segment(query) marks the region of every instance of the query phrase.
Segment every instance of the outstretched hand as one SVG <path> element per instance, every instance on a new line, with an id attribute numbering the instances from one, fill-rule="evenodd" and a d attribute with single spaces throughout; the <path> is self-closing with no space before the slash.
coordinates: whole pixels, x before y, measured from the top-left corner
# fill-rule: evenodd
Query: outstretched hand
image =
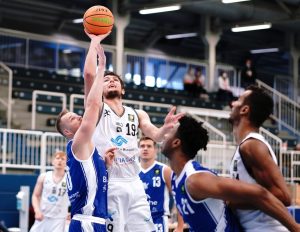
<path id="1" fill-rule="evenodd" d="M 97 43 L 101 43 L 101 41 L 105 39 L 111 32 L 110 30 L 108 33 L 100 35 L 97 35 L 89 33 L 85 28 L 84 30 L 86 34 L 91 40 L 93 42 Z"/>
<path id="2" fill-rule="evenodd" d="M 164 129 L 172 129 L 185 114 L 186 113 L 181 113 L 175 114 L 176 110 L 176 106 L 173 106 L 165 118 L 164 123 L 164 125 L 162 125 L 166 128 Z"/>
<path id="3" fill-rule="evenodd" d="M 112 164 L 115 156 L 115 152 L 117 148 L 116 147 L 112 147 L 107 150 L 106 151 L 104 156 L 105 158 L 106 167 L 109 168 Z"/>

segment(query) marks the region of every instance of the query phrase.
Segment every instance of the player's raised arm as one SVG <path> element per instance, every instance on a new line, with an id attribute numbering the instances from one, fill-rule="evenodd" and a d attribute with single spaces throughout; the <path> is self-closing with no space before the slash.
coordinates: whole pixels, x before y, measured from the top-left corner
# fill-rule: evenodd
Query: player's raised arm
<path id="1" fill-rule="evenodd" d="M 96 48 L 95 48 L 99 57 L 98 65 L 98 69 L 95 80 L 90 91 L 86 101 L 85 112 L 83 116 L 81 124 L 78 130 L 75 134 L 73 143 L 72 147 L 73 151 L 78 158 L 84 154 L 89 155 L 92 153 L 86 152 L 88 148 L 89 149 L 93 149 L 91 142 L 92 136 L 96 127 L 99 117 L 100 110 L 102 106 L 103 79 L 105 66 L 106 62 L 106 58 L 104 53 L 104 49 L 98 44 Z M 84 159 L 88 157 L 86 157 L 80 157 Z"/>
<path id="2" fill-rule="evenodd" d="M 85 60 L 84 69 L 84 87 L 85 103 L 86 105 L 87 96 L 88 96 L 93 84 L 96 75 L 97 63 L 97 53 L 96 48 L 101 42 L 104 39 L 110 34 L 110 32 L 106 34 L 100 35 L 95 35 L 88 33 L 85 29 L 85 32 L 91 40 L 89 49 Z M 99 61 L 99 56 L 98 59 Z M 105 71 L 105 66 L 104 69 Z"/>

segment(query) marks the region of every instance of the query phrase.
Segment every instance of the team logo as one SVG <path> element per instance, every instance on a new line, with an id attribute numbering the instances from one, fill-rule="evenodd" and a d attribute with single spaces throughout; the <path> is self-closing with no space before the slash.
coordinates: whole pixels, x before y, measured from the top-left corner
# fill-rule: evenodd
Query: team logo
<path id="1" fill-rule="evenodd" d="M 130 114 L 128 114 L 128 119 L 130 122 L 134 122 L 134 115 Z"/>
<path id="2" fill-rule="evenodd" d="M 116 127 L 116 132 L 122 132 L 122 128 L 120 127 Z"/>
<path id="3" fill-rule="evenodd" d="M 155 170 L 155 175 L 159 175 L 160 174 L 160 170 L 158 169 Z"/>
<path id="4" fill-rule="evenodd" d="M 183 192 L 184 194 L 185 190 L 184 185 L 182 185 L 181 188 L 181 192 Z"/>
<path id="5" fill-rule="evenodd" d="M 66 182 L 62 182 L 62 187 L 66 187 Z"/>
<path id="6" fill-rule="evenodd" d="M 110 111 L 105 109 L 104 115 L 105 116 L 103 117 L 110 116 L 111 111 L 110 113 Z"/>
<path id="7" fill-rule="evenodd" d="M 111 138 L 111 141 L 117 146 L 121 146 L 125 143 L 126 145 L 128 141 L 123 137 L 120 135 L 115 138 L 116 139 Z"/>

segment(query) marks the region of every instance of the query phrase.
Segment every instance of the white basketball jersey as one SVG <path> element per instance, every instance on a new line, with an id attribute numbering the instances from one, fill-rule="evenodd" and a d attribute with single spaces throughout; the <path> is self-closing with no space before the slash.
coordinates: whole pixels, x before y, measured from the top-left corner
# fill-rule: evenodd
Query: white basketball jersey
<path id="1" fill-rule="evenodd" d="M 274 231 L 279 232 L 284 231 L 288 231 L 281 223 L 259 210 L 237 210 L 237 214 L 239 218 L 241 224 L 245 231 L 257 232 L 266 231 Z M 277 164 L 277 159 L 271 147 L 268 143 L 263 136 L 257 133 L 249 133 L 246 137 L 237 148 L 231 163 L 230 168 L 230 173 L 232 178 L 240 180 L 249 183 L 254 184 L 252 183 L 257 183 L 255 179 L 250 176 L 245 167 L 242 160 L 239 150 L 241 144 L 247 139 L 252 138 L 262 141 L 268 148 L 273 161 Z"/>
<path id="2" fill-rule="evenodd" d="M 127 178 L 137 177 L 140 171 L 140 166 L 138 160 L 139 154 L 137 139 L 138 127 L 139 123 L 138 118 L 136 111 L 129 107 L 124 106 L 124 112 L 122 116 L 118 116 L 108 105 L 104 103 L 103 110 L 99 122 L 93 135 L 93 141 L 100 155 L 104 155 L 106 150 L 112 147 L 116 147 L 118 148 L 115 154 L 115 159 L 109 171 L 109 177 L 111 181 L 111 179 L 122 178 L 122 179 Z"/>
<path id="3" fill-rule="evenodd" d="M 66 173 L 60 182 L 56 184 L 53 180 L 53 171 L 49 171 L 45 173 L 45 179 L 44 177 L 43 187 L 40 205 L 41 209 L 42 212 L 45 217 L 54 218 L 66 218 L 68 211 L 69 202 L 67 192 L 66 177 Z"/>

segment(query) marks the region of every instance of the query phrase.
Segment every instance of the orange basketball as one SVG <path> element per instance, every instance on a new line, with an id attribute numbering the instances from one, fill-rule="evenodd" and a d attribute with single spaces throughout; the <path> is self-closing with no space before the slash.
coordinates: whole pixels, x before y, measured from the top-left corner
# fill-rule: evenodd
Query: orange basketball
<path id="1" fill-rule="evenodd" d="M 83 23 L 84 27 L 89 33 L 97 35 L 104 34 L 105 34 L 111 30 L 113 26 L 114 22 L 114 17 L 111 11 L 107 8 L 103 6 L 99 5 L 90 8 L 86 11 L 83 17 Z"/>

